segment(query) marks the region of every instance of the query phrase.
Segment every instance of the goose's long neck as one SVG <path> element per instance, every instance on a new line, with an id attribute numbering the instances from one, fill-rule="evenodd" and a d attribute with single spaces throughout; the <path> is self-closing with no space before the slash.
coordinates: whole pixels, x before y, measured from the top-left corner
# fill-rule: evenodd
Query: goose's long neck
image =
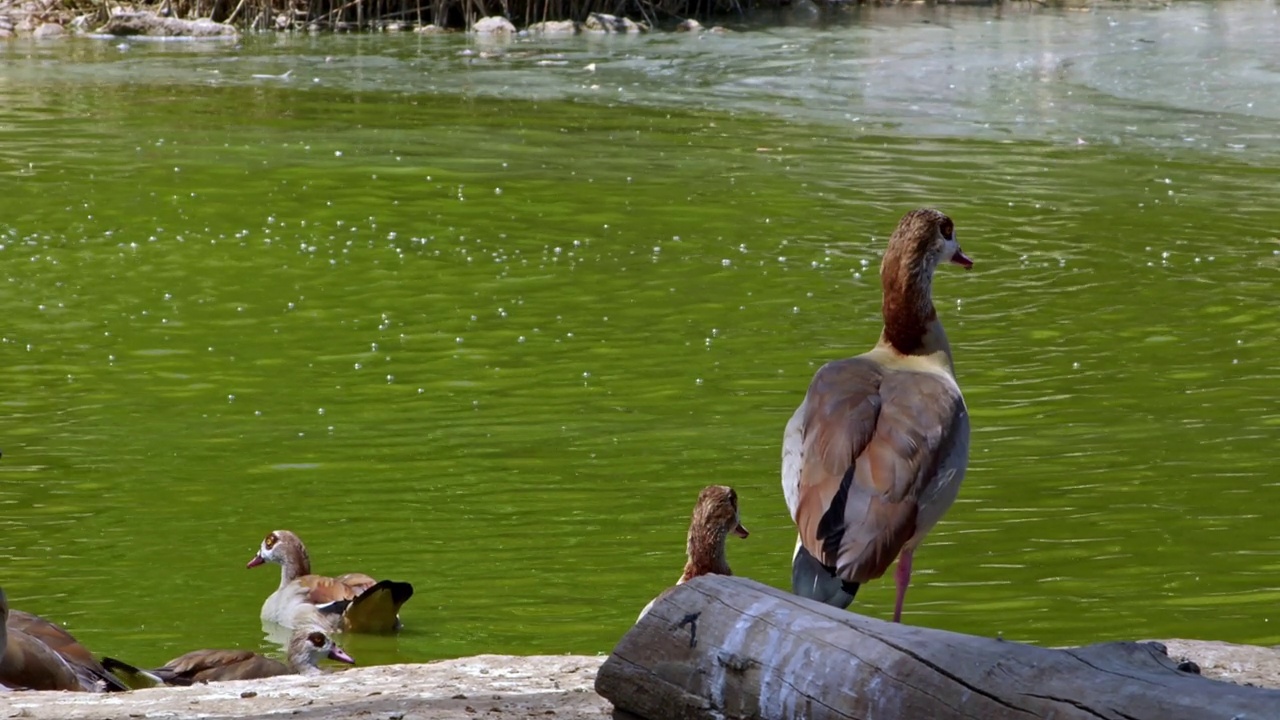
<path id="1" fill-rule="evenodd" d="M 687 542 L 687 562 L 678 584 L 680 584 L 699 576 L 709 574 L 732 575 L 725 553 L 726 533 L 721 529 L 709 528 L 696 523 L 689 530 Z"/>
<path id="2" fill-rule="evenodd" d="M 309 558 L 304 547 L 297 545 L 289 545 L 284 548 L 285 552 L 281 567 L 281 589 L 297 578 L 310 574 Z"/>
<path id="3" fill-rule="evenodd" d="M 922 262 L 914 262 L 900 254 L 886 254 L 881 270 L 883 296 L 882 311 L 884 325 L 879 343 L 902 355 L 929 355 L 941 352 L 945 354 L 947 365 L 951 366 L 951 353 L 949 344 L 932 299 L 932 282 L 933 268 Z"/>
<path id="4" fill-rule="evenodd" d="M 306 647 L 307 643 L 291 643 L 287 658 L 287 664 L 292 671 L 301 675 L 314 675 L 323 674 L 311 651 Z"/>

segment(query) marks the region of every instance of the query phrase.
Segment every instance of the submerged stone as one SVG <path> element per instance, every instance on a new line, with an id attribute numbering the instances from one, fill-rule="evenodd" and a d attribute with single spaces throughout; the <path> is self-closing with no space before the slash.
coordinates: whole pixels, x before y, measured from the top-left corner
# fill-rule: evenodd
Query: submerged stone
<path id="1" fill-rule="evenodd" d="M 620 17 L 603 13 L 591 13 L 581 27 L 585 32 L 604 33 L 636 33 L 647 32 L 648 27 L 625 17 Z"/>
<path id="2" fill-rule="evenodd" d="M 578 33 L 580 30 L 576 22 L 569 20 L 563 20 L 559 21 L 548 21 L 535 23 L 528 26 L 527 31 L 531 34 L 554 35 L 570 35 Z"/>

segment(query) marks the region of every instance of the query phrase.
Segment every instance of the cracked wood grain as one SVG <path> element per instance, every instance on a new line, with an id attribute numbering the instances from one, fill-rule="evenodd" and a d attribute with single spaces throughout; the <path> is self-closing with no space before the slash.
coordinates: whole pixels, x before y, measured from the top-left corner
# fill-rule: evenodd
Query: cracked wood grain
<path id="1" fill-rule="evenodd" d="M 1156 643 L 1112 643 L 1060 650 L 886 622 L 826 607 L 741 577 L 705 576 L 679 586 L 656 603 L 623 637 L 597 676 L 597 691 L 621 711 L 646 720 L 1185 720 L 1280 720 L 1280 691 L 1239 686 L 1181 672 Z M 689 627 L 689 617 L 696 617 L 696 637 L 671 629 Z"/>

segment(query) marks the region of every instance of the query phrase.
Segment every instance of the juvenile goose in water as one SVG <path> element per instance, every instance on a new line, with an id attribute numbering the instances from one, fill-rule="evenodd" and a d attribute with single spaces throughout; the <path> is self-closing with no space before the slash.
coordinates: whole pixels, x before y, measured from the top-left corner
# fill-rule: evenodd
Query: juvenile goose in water
<path id="1" fill-rule="evenodd" d="M 973 264 L 957 244 L 952 219 L 933 209 L 918 209 L 904 215 L 890 239 L 881 266 L 883 331 L 875 348 L 857 357 L 829 362 L 816 372 L 804 400 L 786 426 L 782 455 L 782 485 L 788 507 L 799 532 L 793 562 L 793 593 L 846 609 L 862 583 L 881 577 L 897 557 L 894 621 L 899 622 L 915 550 L 954 501 L 967 466 L 970 420 L 954 372 L 951 350 L 933 304 L 931 289 L 934 270 L 947 261 L 969 269 Z"/>
<path id="2" fill-rule="evenodd" d="M 693 512 L 687 538 L 687 562 L 676 586 L 697 577 L 708 574 L 733 575 L 726 560 L 725 548 L 727 535 L 731 532 L 743 538 L 748 537 L 749 532 L 740 522 L 737 494 L 731 487 L 718 485 L 705 487 L 700 493 Z M 669 588 L 647 604 L 637 619 L 643 618 L 655 603 L 675 588 Z"/>
<path id="3" fill-rule="evenodd" d="M 309 612 L 314 607 L 326 621 L 326 627 L 342 631 L 375 633 L 396 631 L 400 626 L 398 614 L 401 607 L 414 594 L 410 583 L 387 580 L 377 581 L 363 573 L 349 573 L 335 578 L 311 574 L 309 557 L 305 547 L 296 534 L 286 530 L 276 530 L 266 535 L 258 552 L 246 565 L 249 569 L 270 561 L 282 566 L 280 587 L 266 599 L 261 610 L 262 620 L 290 628 L 297 627 L 300 617 L 313 617 Z"/>
<path id="4" fill-rule="evenodd" d="M 110 673 L 66 630 L 41 617 L 17 610 L 10 610 L 5 592 L 0 590 L 0 685 L 14 689 L 87 691 L 120 690 L 128 689 Z"/>
<path id="5" fill-rule="evenodd" d="M 184 654 L 153 670 L 143 670 L 109 657 L 103 658 L 103 664 L 129 681 L 133 688 L 150 687 L 162 684 L 184 686 L 196 683 L 256 679 L 293 674 L 314 675 L 322 672 L 319 666 L 320 659 L 328 658 L 350 664 L 355 662 L 325 632 L 314 628 L 303 628 L 293 632 L 287 647 L 287 664 L 247 650 L 198 650 Z"/>

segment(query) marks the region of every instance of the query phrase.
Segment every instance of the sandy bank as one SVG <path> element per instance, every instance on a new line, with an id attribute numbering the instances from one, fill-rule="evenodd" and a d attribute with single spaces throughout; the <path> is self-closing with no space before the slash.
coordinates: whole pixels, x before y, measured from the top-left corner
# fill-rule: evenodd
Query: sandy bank
<path id="1" fill-rule="evenodd" d="M 516 719 L 598 720 L 609 716 L 612 706 L 593 692 L 593 682 L 604 657 L 578 656 L 543 656 L 521 657 L 487 655 L 440 662 L 356 668 L 319 677 L 286 676 L 264 680 L 219 683 L 187 688 L 158 688 L 127 693 L 97 694 L 57 692 L 25 692 L 0 694 L 0 718 L 131 720 L 139 718 L 243 718 L 275 715 L 310 720 L 362 717 L 374 720 L 458 720 L 475 718 Z"/>

